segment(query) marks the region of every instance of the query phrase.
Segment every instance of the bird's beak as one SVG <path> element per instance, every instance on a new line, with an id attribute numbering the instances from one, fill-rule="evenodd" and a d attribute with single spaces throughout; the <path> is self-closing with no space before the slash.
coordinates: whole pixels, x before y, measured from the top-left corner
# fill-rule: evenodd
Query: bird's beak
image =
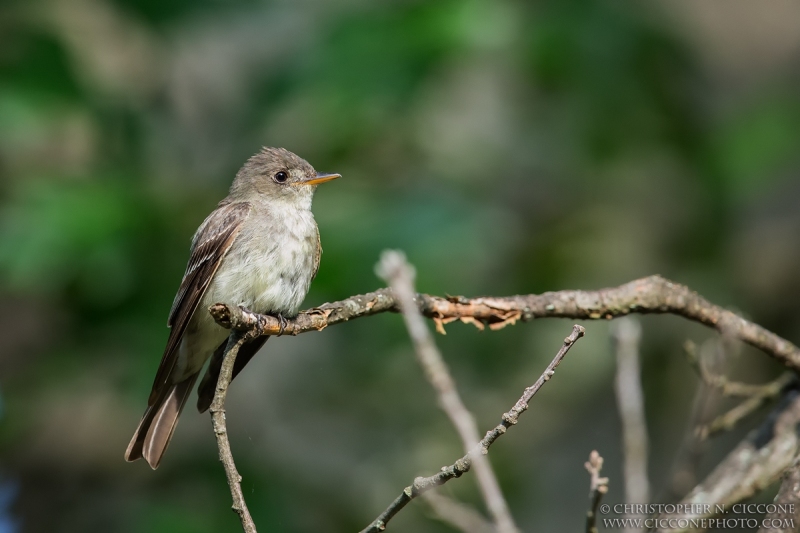
<path id="1" fill-rule="evenodd" d="M 330 174 L 318 173 L 313 177 L 304 179 L 296 183 L 299 185 L 316 185 L 342 177 L 340 174 Z"/>

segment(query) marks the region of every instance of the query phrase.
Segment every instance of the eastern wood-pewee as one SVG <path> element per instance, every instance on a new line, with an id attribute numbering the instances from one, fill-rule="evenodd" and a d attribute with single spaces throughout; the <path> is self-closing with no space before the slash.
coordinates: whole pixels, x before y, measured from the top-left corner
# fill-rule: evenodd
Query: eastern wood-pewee
<path id="1" fill-rule="evenodd" d="M 317 184 L 341 177 L 337 174 L 319 174 L 304 160 L 283 148 L 265 148 L 245 163 L 234 179 L 229 194 L 203 222 L 193 237 L 189 262 L 168 318 L 170 334 L 148 401 L 148 406 L 125 453 L 126 460 L 133 461 L 143 457 L 153 469 L 157 468 L 169 443 L 184 405 L 205 362 L 212 359 L 198 389 L 198 411 L 207 411 L 213 397 L 229 332 L 215 323 L 207 309 L 215 303 L 243 306 L 255 312 L 290 317 L 295 316 L 318 270 L 321 252 L 318 229 L 311 210 L 312 198 Z M 267 340 L 266 335 L 249 342 L 240 349 L 233 372 L 234 378 Z"/>

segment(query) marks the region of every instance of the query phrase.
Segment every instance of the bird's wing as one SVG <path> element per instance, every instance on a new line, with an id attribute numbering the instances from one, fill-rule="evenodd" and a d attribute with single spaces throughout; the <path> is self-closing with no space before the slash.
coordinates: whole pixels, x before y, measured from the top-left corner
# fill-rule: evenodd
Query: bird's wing
<path id="1" fill-rule="evenodd" d="M 322 251 L 321 242 L 318 226 L 316 229 L 316 246 L 314 250 L 313 261 L 313 267 L 312 282 L 316 277 L 319 269 Z"/>
<path id="2" fill-rule="evenodd" d="M 247 203 L 228 203 L 221 205 L 204 221 L 193 238 L 190 257 L 187 268 L 169 314 L 168 325 L 171 329 L 167 343 L 154 383 L 149 402 L 155 401 L 161 388 L 165 385 L 177 359 L 177 351 L 186 328 L 217 269 L 239 233 L 242 224 L 251 213 L 251 205 Z"/>

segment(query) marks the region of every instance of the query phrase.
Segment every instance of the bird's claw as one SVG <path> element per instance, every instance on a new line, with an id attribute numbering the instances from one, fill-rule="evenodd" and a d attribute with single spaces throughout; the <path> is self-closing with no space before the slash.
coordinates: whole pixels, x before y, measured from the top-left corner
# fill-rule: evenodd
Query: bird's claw
<path id="1" fill-rule="evenodd" d="M 287 320 L 285 319 L 281 313 L 277 314 L 280 325 L 279 328 L 278 336 L 284 335 L 283 334 L 285 329 L 288 324 Z"/>

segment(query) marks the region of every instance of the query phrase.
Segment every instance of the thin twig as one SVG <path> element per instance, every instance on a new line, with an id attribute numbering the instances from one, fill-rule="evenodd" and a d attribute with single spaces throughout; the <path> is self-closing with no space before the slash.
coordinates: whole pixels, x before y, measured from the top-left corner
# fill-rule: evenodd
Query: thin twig
<path id="1" fill-rule="evenodd" d="M 241 487 L 242 478 L 236 469 L 227 434 L 225 410 L 224 406 L 228 387 L 231 381 L 234 364 L 240 348 L 251 336 L 237 331 L 232 331 L 226 347 L 214 397 L 210 409 L 213 429 L 216 436 L 220 459 L 223 464 L 233 500 L 232 508 L 239 516 L 245 533 L 256 533 L 256 527 L 245 502 Z"/>
<path id="2" fill-rule="evenodd" d="M 463 403 L 458 393 L 453 379 L 421 315 L 414 302 L 413 269 L 407 262 L 404 254 L 397 251 L 384 251 L 376 268 L 377 274 L 388 283 L 398 297 L 402 313 L 418 359 L 425 372 L 426 377 L 437 393 L 440 406 L 450 419 L 460 436 L 465 452 L 469 453 L 476 448 L 479 441 L 479 433 L 474 418 Z M 479 488 L 499 533 L 516 533 L 518 529 L 513 520 L 498 481 L 486 456 L 474 453 L 471 457 L 478 481 Z"/>
<path id="3" fill-rule="evenodd" d="M 697 371 L 704 383 L 720 392 L 723 396 L 732 397 L 742 397 L 747 398 L 743 402 L 709 422 L 696 428 L 696 434 L 702 441 L 718 433 L 731 430 L 737 423 L 757 410 L 767 402 L 776 398 L 790 385 L 794 383 L 797 378 L 795 372 L 787 371 L 774 380 L 763 384 L 749 384 L 731 381 L 724 375 L 712 373 L 704 363 L 699 351 L 694 343 L 688 341 L 683 345 L 689 361 Z"/>
<path id="4" fill-rule="evenodd" d="M 495 533 L 496 530 L 491 523 L 484 518 L 481 514 L 471 507 L 443 495 L 436 491 L 430 491 L 423 494 L 422 498 L 428 503 L 438 519 L 465 533 Z"/>
<path id="5" fill-rule="evenodd" d="M 473 452 L 487 454 L 490 446 L 510 427 L 516 424 L 522 413 L 526 410 L 531 399 L 554 374 L 555 370 L 566 355 L 575 342 L 585 334 L 585 329 L 579 325 L 574 325 L 571 334 L 565 339 L 558 353 L 538 379 L 532 386 L 526 388 L 522 396 L 510 410 L 502 415 L 501 423 L 487 433 Z M 471 464 L 471 454 L 467 454 L 448 467 L 443 467 L 439 473 L 425 478 L 419 477 L 398 496 L 370 525 L 363 529 L 361 533 L 378 533 L 385 530 L 387 522 L 407 505 L 411 500 L 433 488 L 441 485 L 454 478 L 459 477 L 470 470 Z"/>
<path id="6" fill-rule="evenodd" d="M 650 499 L 647 468 L 648 452 L 648 439 L 644 407 L 644 397 L 641 384 L 639 346 L 641 335 L 641 326 L 634 317 L 623 317 L 610 329 L 616 352 L 617 368 L 615 382 L 615 389 L 622 427 L 624 461 L 623 466 L 626 500 L 628 504 L 649 503 Z M 626 531 L 639 531 L 634 528 L 626 528 Z"/>
<path id="7" fill-rule="evenodd" d="M 602 498 L 608 492 L 608 478 L 600 476 L 604 460 L 595 449 L 590 454 L 590 458 L 584 465 L 590 475 L 590 492 L 589 496 L 590 502 L 590 507 L 587 512 L 586 525 L 585 529 L 586 533 L 598 533 L 598 529 L 596 524 L 597 514 Z"/>
<path id="8" fill-rule="evenodd" d="M 764 328 L 710 302 L 687 287 L 656 275 L 636 280 L 617 287 L 591 291 L 569 290 L 532 295 L 472 298 L 456 297 L 444 298 L 417 293 L 415 300 L 423 315 L 434 320 L 438 329 L 443 330 L 443 324 L 458 320 L 480 327 L 487 325 L 493 330 L 522 321 L 546 317 L 581 319 L 613 319 L 633 313 L 646 314 L 675 314 L 715 329 L 731 337 L 748 343 L 795 370 L 800 370 L 800 348 Z M 286 322 L 283 334 L 296 334 L 323 329 L 328 326 L 361 317 L 389 311 L 399 312 L 398 301 L 390 288 L 377 291 L 322 305 L 300 313 L 296 318 Z M 259 335 L 278 335 L 281 331 L 281 321 L 276 317 L 249 313 L 238 307 L 216 304 L 209 308 L 212 315 L 223 327 L 246 330 L 255 329 Z"/>

